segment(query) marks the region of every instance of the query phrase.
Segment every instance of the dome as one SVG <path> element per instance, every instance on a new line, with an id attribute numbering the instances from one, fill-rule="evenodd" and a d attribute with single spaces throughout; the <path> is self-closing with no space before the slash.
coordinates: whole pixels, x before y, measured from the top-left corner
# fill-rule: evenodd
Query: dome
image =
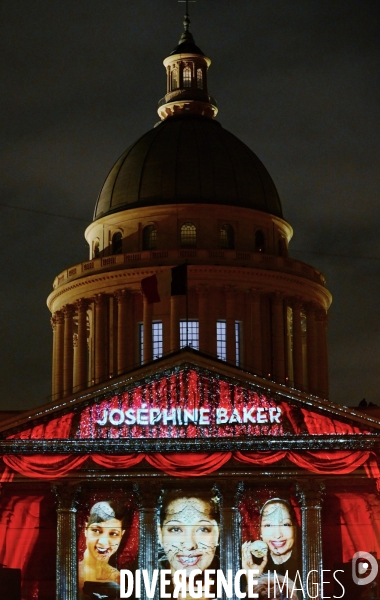
<path id="1" fill-rule="evenodd" d="M 226 130 L 217 122 L 209 118 L 190 114 L 181 114 L 166 119 L 140 138 L 125 151 L 111 170 L 98 197 L 94 214 L 94 220 L 109 214 L 128 209 L 150 206 L 191 203 L 225 205 L 249 208 L 268 213 L 282 218 L 281 203 L 273 181 L 263 164 L 249 148 L 235 136 Z"/>

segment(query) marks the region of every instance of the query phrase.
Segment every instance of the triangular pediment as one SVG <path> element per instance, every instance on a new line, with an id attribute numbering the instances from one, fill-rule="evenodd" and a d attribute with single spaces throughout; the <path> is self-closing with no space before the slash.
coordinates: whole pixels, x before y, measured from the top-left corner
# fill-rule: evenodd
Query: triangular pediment
<path id="1" fill-rule="evenodd" d="M 18 415 L 2 423 L 0 431 L 2 439 L 68 439 L 77 440 L 166 438 L 170 439 L 193 438 L 198 440 L 266 437 L 360 435 L 380 432 L 380 421 L 363 415 L 353 410 L 266 380 L 190 349 L 186 349 L 135 370 L 123 376 L 77 394 Z"/>

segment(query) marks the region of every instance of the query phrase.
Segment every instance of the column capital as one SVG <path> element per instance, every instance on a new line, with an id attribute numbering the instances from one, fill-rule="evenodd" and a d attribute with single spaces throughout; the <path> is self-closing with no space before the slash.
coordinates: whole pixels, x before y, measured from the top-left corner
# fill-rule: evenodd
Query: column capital
<path id="1" fill-rule="evenodd" d="M 296 493 L 301 505 L 301 509 L 309 509 L 307 508 L 321 509 L 326 486 L 324 482 L 319 480 L 309 480 L 298 481 L 296 485 Z"/>
<path id="2" fill-rule="evenodd" d="M 116 299 L 119 305 L 120 304 L 125 303 L 129 296 L 129 290 L 125 289 L 119 289 L 113 293 L 113 295 Z"/>
<path id="3" fill-rule="evenodd" d="M 57 318 L 56 314 L 53 314 L 50 319 L 50 321 L 53 332 L 55 331 L 57 323 Z"/>
<path id="4" fill-rule="evenodd" d="M 88 308 L 90 304 L 90 299 L 86 298 L 81 298 L 77 300 L 76 299 L 75 306 L 78 312 L 85 312 Z"/>
<path id="5" fill-rule="evenodd" d="M 104 293 L 98 293 L 93 296 L 93 300 L 95 304 L 96 307 L 102 307 L 106 306 L 106 302 L 108 297 L 108 295 Z"/>
<path id="6" fill-rule="evenodd" d="M 300 296 L 294 296 L 290 298 L 290 303 L 293 309 L 295 309 L 302 310 L 304 307 L 304 305 Z"/>
<path id="7" fill-rule="evenodd" d="M 233 296 L 234 298 L 236 291 L 237 291 L 235 286 L 227 285 L 223 287 L 223 289 L 226 296 L 229 297 Z"/>
<path id="8" fill-rule="evenodd" d="M 279 304 L 284 302 L 285 297 L 284 293 L 278 291 L 270 293 L 270 296 L 274 303 Z"/>
<path id="9" fill-rule="evenodd" d="M 195 287 L 198 296 L 203 297 L 208 297 L 209 292 L 210 290 L 210 286 L 205 284 L 200 284 Z"/>
<path id="10" fill-rule="evenodd" d="M 239 482 L 235 485 L 231 485 L 231 482 L 225 481 L 221 481 L 214 485 L 213 489 L 214 489 L 219 500 L 223 508 L 236 508 L 240 501 L 243 495 L 244 491 L 244 482 Z"/>
<path id="11" fill-rule="evenodd" d="M 81 485 L 71 484 L 64 482 L 60 483 L 54 484 L 50 487 L 55 495 L 57 503 L 57 510 L 62 511 L 67 511 L 76 512 L 76 508 L 79 502 L 79 497 L 81 490 Z"/>
<path id="12" fill-rule="evenodd" d="M 73 346 L 75 349 L 78 345 L 78 335 L 79 334 L 75 333 L 73 335 Z"/>
<path id="13" fill-rule="evenodd" d="M 320 307 L 315 311 L 315 315 L 316 321 L 320 321 L 327 324 L 328 320 L 328 316 L 326 311 L 324 308 Z"/>
<path id="14" fill-rule="evenodd" d="M 163 492 L 162 484 L 157 482 L 147 481 L 143 481 L 145 482 L 140 482 L 133 485 L 133 491 L 135 495 L 137 505 L 139 509 L 156 509 L 158 505 L 160 497 Z"/>
<path id="15" fill-rule="evenodd" d="M 315 314 L 318 308 L 318 305 L 314 302 L 310 301 L 312 302 L 308 302 L 304 303 L 304 309 L 307 314 L 311 314 L 311 313 Z"/>
<path id="16" fill-rule="evenodd" d="M 63 310 L 57 310 L 53 315 L 52 319 L 54 319 L 56 325 L 65 323 L 64 322 L 64 315 Z"/>
<path id="17" fill-rule="evenodd" d="M 75 307 L 71 304 L 67 304 L 63 306 L 62 309 L 64 316 L 65 319 L 72 317 L 75 311 L 74 308 Z"/>

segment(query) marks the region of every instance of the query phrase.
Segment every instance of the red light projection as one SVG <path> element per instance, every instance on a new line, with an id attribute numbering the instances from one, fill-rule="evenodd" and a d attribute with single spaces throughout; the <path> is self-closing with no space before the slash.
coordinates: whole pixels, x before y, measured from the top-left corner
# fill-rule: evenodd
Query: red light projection
<path id="1" fill-rule="evenodd" d="M 230 384 L 217 378 L 203 375 L 194 370 L 185 370 L 164 377 L 95 404 L 82 412 L 77 437 L 84 439 L 89 438 L 128 438 L 188 437 L 196 438 L 268 435 L 275 436 L 283 434 L 282 419 L 282 409 L 274 400 L 254 391 Z"/>

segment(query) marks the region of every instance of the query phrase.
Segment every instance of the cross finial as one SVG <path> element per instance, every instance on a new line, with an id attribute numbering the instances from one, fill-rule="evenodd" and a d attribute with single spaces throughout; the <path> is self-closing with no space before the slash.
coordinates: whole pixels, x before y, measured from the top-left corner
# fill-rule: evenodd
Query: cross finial
<path id="1" fill-rule="evenodd" d="M 197 1 L 195 0 L 178 0 L 178 2 L 187 4 L 186 5 L 186 9 L 185 12 L 184 19 L 183 23 L 185 32 L 188 32 L 189 30 L 190 22 L 189 13 L 189 9 L 188 5 L 190 1 L 191 2 L 195 3 Z"/>

